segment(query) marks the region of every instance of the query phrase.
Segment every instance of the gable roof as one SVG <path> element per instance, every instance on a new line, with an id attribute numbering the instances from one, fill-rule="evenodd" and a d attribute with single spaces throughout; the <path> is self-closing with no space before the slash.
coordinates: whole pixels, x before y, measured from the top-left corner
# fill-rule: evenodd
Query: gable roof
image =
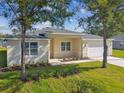
<path id="1" fill-rule="evenodd" d="M 88 34 L 86 34 L 82 36 L 82 39 L 103 39 L 103 37 L 96 35 Z"/>
<path id="2" fill-rule="evenodd" d="M 67 35 L 83 35 L 85 33 L 73 31 L 65 29 L 53 28 L 42 28 L 44 29 L 38 31 L 41 33 L 52 34 L 59 34 L 64 35 L 62 34 Z"/>
<path id="3" fill-rule="evenodd" d="M 65 29 L 53 28 L 51 28 L 47 27 L 49 28 L 44 28 L 41 30 L 38 31 L 45 34 L 47 33 L 48 34 L 61 35 L 59 34 L 64 35 L 77 35 L 81 36 L 82 39 L 91 39 L 89 40 L 93 39 L 92 40 L 96 39 L 94 40 L 99 40 L 103 39 L 103 37 L 96 35 L 90 34 L 79 32 L 69 30 Z"/>
<path id="4" fill-rule="evenodd" d="M 124 42 L 124 33 L 122 34 L 120 34 L 112 37 L 113 40 L 114 38 L 115 42 L 117 40 L 118 41 L 119 40 L 123 40 Z"/>
<path id="5" fill-rule="evenodd" d="M 50 39 L 44 36 L 31 35 L 27 35 L 26 34 L 25 39 L 29 39 L 42 40 L 47 40 Z M 1 38 L 1 40 L 21 40 L 21 35 L 8 35 L 8 36 Z"/>

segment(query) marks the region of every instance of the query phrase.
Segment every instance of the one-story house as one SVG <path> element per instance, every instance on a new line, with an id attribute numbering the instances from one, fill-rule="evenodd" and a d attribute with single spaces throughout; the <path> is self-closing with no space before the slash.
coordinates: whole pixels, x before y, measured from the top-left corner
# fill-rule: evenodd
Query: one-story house
<path id="1" fill-rule="evenodd" d="M 79 59 L 90 58 L 99 57 L 103 56 L 103 38 L 99 36 L 83 33 L 79 32 L 71 31 L 63 29 L 45 28 L 43 29 L 38 31 L 37 30 L 35 34 L 26 37 L 25 48 L 25 59 L 26 63 L 32 63 L 49 62 L 51 58 L 52 59 L 62 59 L 69 58 Z M 7 65 L 10 66 L 14 65 L 18 65 L 20 64 L 21 54 L 21 39 L 19 38 L 7 38 Z M 108 55 L 112 55 L 112 39 L 108 39 L 107 41 L 108 49 Z"/>
<path id="2" fill-rule="evenodd" d="M 124 34 L 119 34 L 121 35 L 117 35 L 113 37 L 112 36 L 113 42 L 113 48 L 115 49 L 119 49 L 124 50 Z"/>

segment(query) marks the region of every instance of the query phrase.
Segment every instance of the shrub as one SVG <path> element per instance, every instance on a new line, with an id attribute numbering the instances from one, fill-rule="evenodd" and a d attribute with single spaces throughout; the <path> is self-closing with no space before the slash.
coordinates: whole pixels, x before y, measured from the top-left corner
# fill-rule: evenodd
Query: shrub
<path id="1" fill-rule="evenodd" d="M 33 75 L 32 76 L 32 80 L 39 81 L 40 77 L 39 78 L 39 74 L 35 74 Z"/>

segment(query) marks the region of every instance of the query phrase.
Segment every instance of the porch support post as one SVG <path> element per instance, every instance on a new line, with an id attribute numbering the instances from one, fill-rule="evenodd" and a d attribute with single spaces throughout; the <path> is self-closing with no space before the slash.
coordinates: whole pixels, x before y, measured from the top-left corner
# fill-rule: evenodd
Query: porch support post
<path id="1" fill-rule="evenodd" d="M 83 57 L 83 49 L 82 44 L 83 46 L 82 38 L 81 41 L 81 60 Z"/>
<path id="2" fill-rule="evenodd" d="M 50 61 L 50 40 L 48 40 L 48 64 Z"/>

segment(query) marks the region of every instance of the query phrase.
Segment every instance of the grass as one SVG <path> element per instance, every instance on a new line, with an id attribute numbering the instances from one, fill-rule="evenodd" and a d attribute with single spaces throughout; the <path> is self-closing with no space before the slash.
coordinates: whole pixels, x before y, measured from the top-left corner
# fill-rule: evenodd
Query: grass
<path id="1" fill-rule="evenodd" d="M 124 50 L 115 50 L 114 48 L 112 55 L 115 57 L 124 58 Z"/>
<path id="2" fill-rule="evenodd" d="M 6 56 L 7 58 L 6 51 L 7 51 L 6 48 L 4 48 L 0 47 L 0 67 L 5 67 L 7 64 L 7 59 Z"/>
<path id="3" fill-rule="evenodd" d="M 106 69 L 100 68 L 101 64 L 101 62 L 92 62 L 88 63 L 84 63 L 73 65 L 75 64 L 69 65 L 58 66 L 50 67 L 34 68 L 27 70 L 27 73 L 35 74 L 40 72 L 40 76 L 41 78 L 43 74 L 47 76 L 46 80 L 42 78 L 38 81 L 32 81 L 25 83 L 19 81 L 19 72 L 15 71 L 16 72 L 11 72 L 1 73 L 0 76 L 0 92 L 3 93 L 124 93 L 124 68 L 119 67 L 111 65 L 108 65 L 108 69 L 107 67 Z M 68 76 L 64 78 L 63 77 L 56 79 L 58 78 L 54 78 L 50 77 L 51 73 L 55 71 L 64 70 L 69 71 L 69 69 L 74 69 L 72 68 L 76 68 L 81 71 L 80 72 L 79 74 L 71 75 Z"/>
<path id="4" fill-rule="evenodd" d="M 6 51 L 7 49 L 3 47 L 0 47 L 0 51 Z"/>

